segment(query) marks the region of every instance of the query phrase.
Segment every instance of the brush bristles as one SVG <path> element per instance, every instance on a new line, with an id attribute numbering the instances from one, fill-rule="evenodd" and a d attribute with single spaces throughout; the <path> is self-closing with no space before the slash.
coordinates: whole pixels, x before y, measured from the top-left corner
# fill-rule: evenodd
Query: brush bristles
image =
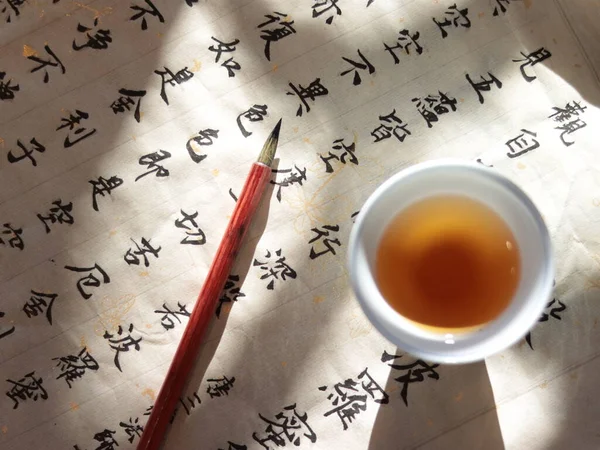
<path id="1" fill-rule="evenodd" d="M 282 119 L 280 119 L 266 141 L 260 154 L 258 158 L 257 162 L 270 166 L 272 164 L 277 148 Z"/>

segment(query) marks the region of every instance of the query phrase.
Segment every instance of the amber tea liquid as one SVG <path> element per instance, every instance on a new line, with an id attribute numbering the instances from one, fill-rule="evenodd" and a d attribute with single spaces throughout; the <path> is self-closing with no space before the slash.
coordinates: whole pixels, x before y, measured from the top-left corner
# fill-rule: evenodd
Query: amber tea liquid
<path id="1" fill-rule="evenodd" d="M 376 278 L 381 293 L 391 306 L 403 316 L 424 326 L 448 329 L 470 328 L 485 324 L 500 315 L 509 304 L 518 286 L 520 275 L 520 260 L 518 247 L 511 231 L 502 218 L 484 204 L 466 197 L 449 195 L 431 197 L 411 205 L 396 216 L 385 231 L 378 247 L 376 262 Z"/>

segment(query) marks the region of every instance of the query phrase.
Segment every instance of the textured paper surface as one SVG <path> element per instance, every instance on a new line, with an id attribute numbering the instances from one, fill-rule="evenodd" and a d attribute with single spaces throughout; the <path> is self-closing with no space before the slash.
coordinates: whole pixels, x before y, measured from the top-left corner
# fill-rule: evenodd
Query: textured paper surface
<path id="1" fill-rule="evenodd" d="M 0 447 L 10 450 L 134 448 L 179 340 L 250 165 L 278 119 L 284 117 L 274 181 L 233 273 L 232 287 L 212 327 L 168 433 L 164 449 L 447 449 L 598 448 L 597 360 L 600 281 L 600 170 L 596 137 L 599 97 L 591 20 L 577 28 L 581 12 L 574 3 L 536 0 L 424 1 L 349 0 L 304 2 L 235 0 L 94 2 L 0 0 L 0 437 Z M 416 162 L 449 156 L 488 164 L 520 185 L 539 207 L 552 234 L 557 268 L 554 300 L 527 340 L 479 364 L 434 367 L 400 351 L 374 331 L 350 291 L 345 261 L 354 215 L 371 192 L 390 175 Z M 297 94 L 319 79 L 321 90 L 303 103 Z M 475 83 L 490 79 L 481 101 L 466 75 Z M 91 274 L 66 268 L 91 268 L 99 266 L 78 291 L 78 280 Z M 53 62 L 37 71 L 36 58 Z M 72 210 L 51 212 L 58 201 Z M 161 97 L 161 71 L 168 81 Z M 419 113 L 419 98 L 431 113 Z"/>

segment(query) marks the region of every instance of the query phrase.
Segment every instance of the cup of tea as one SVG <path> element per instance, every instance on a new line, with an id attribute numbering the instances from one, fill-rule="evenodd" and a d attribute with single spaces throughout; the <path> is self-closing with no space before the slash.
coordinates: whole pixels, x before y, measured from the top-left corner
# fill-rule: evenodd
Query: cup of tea
<path id="1" fill-rule="evenodd" d="M 401 349 L 427 361 L 446 363 L 465 363 L 480 360 L 509 347 L 524 336 L 538 320 L 552 293 L 554 271 L 549 233 L 541 215 L 533 203 L 519 187 L 496 171 L 479 164 L 448 160 L 441 160 L 417 164 L 398 173 L 379 186 L 365 203 L 358 216 L 350 237 L 348 262 L 352 287 L 366 315 L 381 334 Z"/>

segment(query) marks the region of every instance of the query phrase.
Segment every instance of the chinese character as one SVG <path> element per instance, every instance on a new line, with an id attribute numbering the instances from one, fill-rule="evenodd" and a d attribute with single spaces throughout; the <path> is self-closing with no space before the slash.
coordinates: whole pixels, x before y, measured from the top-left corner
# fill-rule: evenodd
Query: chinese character
<path id="1" fill-rule="evenodd" d="M 143 426 L 139 425 L 139 417 L 134 420 L 130 417 L 128 423 L 122 422 L 119 424 L 124 430 L 128 436 L 128 442 L 133 443 L 136 437 L 140 438 L 143 431 Z"/>
<path id="2" fill-rule="evenodd" d="M 174 311 L 169 308 L 166 303 L 163 303 L 163 310 L 155 310 L 154 312 L 158 314 L 163 314 L 163 317 L 161 319 L 161 324 L 167 331 L 175 327 L 175 323 L 173 320 L 174 317 L 179 323 L 182 323 L 179 316 L 190 317 L 190 313 L 186 310 L 186 305 L 182 305 L 178 302 L 179 311 Z"/>
<path id="3" fill-rule="evenodd" d="M 537 135 L 537 133 L 529 131 L 525 129 L 521 129 L 522 133 L 516 137 L 507 141 L 505 144 L 509 149 L 507 156 L 510 158 L 514 158 L 522 155 L 526 153 L 539 147 L 540 145 L 538 141 L 534 139 Z M 529 140 L 529 135 L 534 137 Z M 524 136 L 527 134 L 528 136 Z"/>
<path id="4" fill-rule="evenodd" d="M 152 254 L 155 258 L 159 258 L 158 254 L 162 247 L 155 248 L 150 244 L 150 240 L 146 240 L 143 236 L 141 239 L 141 246 L 132 239 L 130 239 L 135 245 L 136 249 L 129 248 L 124 256 L 125 263 L 126 261 L 128 265 L 140 265 L 140 260 L 139 256 L 143 257 L 144 266 L 148 268 L 150 264 L 146 254 L 148 253 Z"/>
<path id="5" fill-rule="evenodd" d="M 468 74 L 465 75 L 467 80 L 476 92 L 478 96 L 479 101 L 482 105 L 484 102 L 484 98 L 481 92 L 484 91 L 491 91 L 491 85 L 495 84 L 497 88 L 502 89 L 502 82 L 489 72 L 488 73 L 491 79 L 487 80 L 482 76 L 480 77 L 482 81 L 477 83 L 473 82 Z"/>
<path id="6" fill-rule="evenodd" d="M 194 214 L 189 214 L 182 210 L 180 210 L 181 214 L 183 215 L 183 219 L 175 219 L 175 227 L 186 229 L 186 237 L 180 242 L 181 244 L 202 245 L 206 243 L 205 233 L 200 229 L 198 225 L 194 219 L 198 216 L 198 212 L 192 213 Z M 196 232 L 192 231 L 192 227 L 196 227 Z M 190 222 L 191 226 L 185 224 L 185 222 Z M 191 236 L 194 239 L 190 239 Z"/>
<path id="7" fill-rule="evenodd" d="M 569 101 L 564 108 L 552 107 L 556 112 L 548 117 L 553 119 L 554 121 L 561 123 L 571 119 L 572 115 L 579 116 L 580 111 L 582 113 L 588 108 L 585 106 L 582 107 L 579 103 L 574 101 L 572 106 Z"/>
<path id="8" fill-rule="evenodd" d="M 286 92 L 286 95 L 297 95 L 301 102 L 296 113 L 296 116 L 303 116 L 303 110 L 302 106 L 304 105 L 307 113 L 311 110 L 307 100 L 308 99 L 315 101 L 316 97 L 320 96 L 324 96 L 328 95 L 328 90 L 320 83 L 320 78 L 315 78 L 317 79 L 312 82 L 305 88 L 299 84 L 298 87 L 294 86 L 290 81 L 289 85 L 294 92 Z"/>
<path id="9" fill-rule="evenodd" d="M 53 224 L 57 222 L 60 224 L 64 223 L 70 225 L 74 224 L 74 219 L 71 213 L 73 207 L 72 202 L 67 204 L 63 205 L 61 199 L 52 202 L 54 207 L 50 208 L 48 216 L 43 217 L 40 213 L 36 215 L 45 226 L 46 233 L 50 233 L 51 229 L 48 225 L 48 221 Z"/>
<path id="10" fill-rule="evenodd" d="M 25 4 L 26 0 L 5 0 L 8 6 L 0 6 L 0 10 L 5 16 L 6 23 L 11 23 L 12 17 L 13 12 L 16 17 L 20 15 L 19 7 Z M 7 8 L 10 7 L 10 10 Z"/>
<path id="11" fill-rule="evenodd" d="M 42 153 L 46 150 L 45 146 L 39 143 L 35 138 L 30 139 L 31 149 L 29 150 L 24 146 L 18 138 L 17 144 L 23 152 L 20 156 L 13 155 L 12 150 L 7 153 L 7 158 L 10 163 L 15 163 L 27 158 L 29 159 L 34 167 L 37 166 L 37 162 L 32 155 L 36 152 Z"/>
<path id="12" fill-rule="evenodd" d="M 211 36 L 211 39 L 218 43 L 218 46 L 211 45 L 208 49 L 213 52 L 217 53 L 215 57 L 215 62 L 219 62 L 222 53 L 230 53 L 236 50 L 236 45 L 240 42 L 238 38 L 228 43 L 223 42 Z M 237 62 L 233 60 L 233 56 L 229 58 L 220 65 L 226 68 L 228 72 L 228 77 L 235 77 L 235 70 L 240 70 L 241 66 Z"/>
<path id="13" fill-rule="evenodd" d="M 142 31 L 147 29 L 146 13 L 153 17 L 157 17 L 160 22 L 163 23 L 165 22 L 164 18 L 160 12 L 152 2 L 151 0 L 144 0 L 146 4 L 150 7 L 148 8 L 136 5 L 130 6 L 130 10 L 131 9 L 137 13 L 130 17 L 129 21 L 135 21 L 141 18 L 142 19 L 141 26 Z"/>
<path id="14" fill-rule="evenodd" d="M 526 55 L 526 53 L 520 52 L 524 59 L 513 59 L 512 62 L 523 62 L 520 67 L 521 74 L 527 82 L 531 82 L 537 78 L 535 75 L 533 76 L 528 75 L 525 71 L 525 69 L 528 65 L 532 67 L 537 64 L 551 57 L 553 55 L 543 47 L 542 47 L 537 50 L 531 53 Z"/>
<path id="15" fill-rule="evenodd" d="M 438 22 L 437 18 L 431 18 L 434 22 L 439 28 L 442 34 L 442 38 L 446 38 L 448 34 L 444 27 L 453 25 L 456 29 L 460 26 L 467 28 L 471 28 L 471 23 L 468 17 L 468 8 L 459 9 L 456 4 L 450 6 L 445 13 L 445 17 L 444 21 Z"/>
<path id="16" fill-rule="evenodd" d="M 206 237 L 204 232 L 200 228 L 195 219 L 198 215 L 197 211 L 191 214 L 189 214 L 182 210 L 180 210 L 183 217 L 175 220 L 175 227 L 187 230 L 186 235 L 184 239 L 180 241 L 181 244 L 200 245 L 204 245 L 206 242 Z M 189 225 L 185 223 L 188 221 Z"/>
<path id="17" fill-rule="evenodd" d="M 364 391 L 371 396 L 374 402 L 381 404 L 385 404 L 389 403 L 389 398 L 387 394 L 368 373 L 368 368 L 364 368 L 366 369 L 357 376 L 358 380 L 362 380 L 361 385 Z M 380 394 L 378 398 L 376 398 L 376 393 Z"/>
<path id="18" fill-rule="evenodd" d="M 368 69 L 369 74 L 373 74 L 376 70 L 374 66 L 366 59 L 359 49 L 358 54 L 364 63 L 357 62 L 345 57 L 341 58 L 352 65 L 351 68 L 339 74 L 343 76 L 351 72 L 354 72 L 353 85 L 360 85 L 362 81 L 360 76 L 359 69 L 364 70 Z"/>
<path id="19" fill-rule="evenodd" d="M 440 364 L 434 364 L 430 365 L 419 359 L 413 363 L 404 365 L 394 364 L 388 364 L 392 369 L 406 371 L 406 374 L 394 379 L 403 384 L 401 396 L 406 406 L 408 406 L 408 388 L 410 383 L 419 383 L 425 381 L 424 374 L 427 374 L 428 378 L 439 380 L 439 375 L 435 370 Z M 401 357 L 404 355 L 391 355 L 384 351 L 381 358 L 381 362 L 387 362 Z"/>
<path id="20" fill-rule="evenodd" d="M 291 443 L 296 446 L 300 445 L 302 436 L 306 437 L 310 442 L 314 443 L 317 441 L 317 437 L 307 421 L 308 417 L 307 413 L 303 414 L 299 414 L 296 409 L 296 403 L 283 408 L 281 412 L 275 415 L 273 420 L 268 419 L 259 413 L 259 416 L 267 425 L 265 429 L 265 435 L 261 438 L 255 431 L 252 435 L 253 439 L 261 445 L 265 450 L 272 450 L 270 443 L 278 447 L 285 447 L 287 443 Z"/>
<path id="21" fill-rule="evenodd" d="M 160 96 L 167 105 L 169 105 L 169 101 L 166 92 L 165 88 L 168 83 L 171 86 L 179 85 L 190 80 L 194 75 L 193 73 L 188 70 L 187 66 L 174 74 L 171 70 L 164 66 L 164 71 L 155 70 L 154 73 L 161 76 L 162 83 Z"/>
<path id="22" fill-rule="evenodd" d="M 22 234 L 22 228 L 13 228 L 10 223 L 6 223 L 3 225 L 5 228 L 0 234 L 9 236 L 8 244 L 12 248 L 17 248 L 22 251 L 24 248 L 24 242 L 21 236 Z M 7 245 L 2 237 L 0 235 L 0 245 Z"/>
<path id="23" fill-rule="evenodd" d="M 242 123 L 241 119 L 243 118 L 247 119 L 251 122 L 263 121 L 263 119 L 267 114 L 268 105 L 261 105 L 255 104 L 249 109 L 238 116 L 236 121 L 239 128 L 245 138 L 249 137 L 253 133 L 246 130 Z"/>
<path id="24" fill-rule="evenodd" d="M 101 444 L 95 450 L 115 450 L 115 446 L 119 446 L 113 435 L 117 432 L 106 429 L 105 430 L 94 435 L 94 440 L 98 441 Z"/>
<path id="25" fill-rule="evenodd" d="M 167 177 L 170 173 L 168 169 L 157 163 L 172 156 L 168 151 L 163 150 L 159 150 L 159 152 L 155 152 L 145 155 L 141 156 L 138 161 L 139 164 L 145 166 L 150 170 L 136 177 L 135 182 L 136 182 L 141 178 L 152 173 L 155 173 L 157 178 Z"/>
<path id="26" fill-rule="evenodd" d="M 15 327 L 13 326 L 9 329 L 4 330 L 6 331 L 2 331 L 0 328 L 0 339 L 1 339 L 11 334 L 15 331 Z M 0 312 L 0 318 L 3 318 L 5 315 L 5 313 L 1 311 Z"/>
<path id="27" fill-rule="evenodd" d="M 357 211 L 351 214 L 350 218 L 353 224 L 354 222 L 355 224 L 356 219 L 360 212 L 360 211 L 361 210 Z"/>
<path id="28" fill-rule="evenodd" d="M 128 352 L 132 346 L 136 351 L 140 351 L 140 347 L 139 343 L 144 339 L 142 337 L 136 339 L 132 338 L 131 333 L 133 330 L 133 324 L 130 324 L 127 335 L 121 338 L 118 338 L 124 334 L 123 328 L 119 325 L 117 331 L 117 337 L 107 331 L 103 335 L 104 339 L 108 340 L 111 349 L 115 350 L 114 363 L 118 370 L 122 372 L 119 357 L 120 352 Z"/>
<path id="29" fill-rule="evenodd" d="M 318 17 L 333 8 L 335 8 L 336 15 L 342 15 L 342 11 L 337 4 L 338 0 L 315 0 L 312 6 L 312 17 L 314 18 Z M 333 11 L 330 16 L 326 19 L 326 23 L 329 25 L 331 24 L 335 16 L 334 16 Z M 321 8 L 319 12 L 318 8 Z"/>
<path id="30" fill-rule="evenodd" d="M 134 113 L 134 117 L 137 122 L 140 123 L 140 108 L 141 100 L 146 94 L 146 90 L 131 90 L 123 88 L 119 90 L 120 97 L 111 104 L 111 108 L 114 114 L 122 113 L 130 110 L 131 105 L 136 105 Z M 137 102 L 135 102 L 131 97 L 137 97 Z"/>
<path id="31" fill-rule="evenodd" d="M 277 200 L 281 203 L 281 192 L 283 187 L 293 186 L 295 184 L 303 185 L 302 183 L 307 180 L 306 174 L 307 168 L 301 169 L 295 165 L 294 167 L 297 172 L 296 174 L 293 170 L 295 169 L 272 169 L 272 173 L 280 173 L 291 174 L 286 177 L 280 182 L 274 181 L 276 180 L 271 180 L 270 183 L 279 186 L 276 196 Z"/>
<path id="32" fill-rule="evenodd" d="M 89 114 L 80 110 L 76 110 L 76 115 L 69 114 L 69 118 L 61 118 L 62 125 L 61 125 L 56 129 L 57 131 L 64 128 L 68 128 L 71 132 L 75 127 L 75 125 L 79 125 L 78 126 L 73 133 L 74 141 L 71 141 L 71 137 L 70 132 L 67 136 L 64 141 L 64 148 L 69 148 L 71 147 L 80 141 L 92 135 L 96 132 L 95 128 L 90 131 L 86 133 L 87 127 L 79 126 L 82 119 L 86 121 L 89 117 Z"/>
<path id="33" fill-rule="evenodd" d="M 93 208 L 95 211 L 99 211 L 97 201 L 97 195 L 105 196 L 105 194 L 111 195 L 112 191 L 123 184 L 123 180 L 116 176 L 111 176 L 108 180 L 103 177 L 99 177 L 98 180 L 90 180 L 89 182 L 93 187 L 92 195 L 93 199 Z"/>
<path id="34" fill-rule="evenodd" d="M 325 225 L 320 229 L 315 227 L 315 228 L 310 229 L 317 235 L 308 242 L 310 244 L 317 241 L 323 242 L 322 243 L 325 249 L 320 252 L 315 252 L 315 245 L 312 246 L 310 252 L 310 258 L 314 259 L 327 253 L 331 253 L 336 256 L 335 248 L 331 244 L 336 244 L 339 248 L 341 245 L 339 239 L 329 239 L 330 232 L 335 232 L 336 234 L 339 230 L 339 225 Z M 322 241 L 320 240 L 325 237 Z"/>
<path id="35" fill-rule="evenodd" d="M 350 145 L 346 145 L 343 141 L 343 139 L 338 139 L 334 141 L 332 148 L 335 152 L 330 151 L 328 156 L 319 155 L 321 159 L 325 164 L 327 173 L 331 173 L 334 172 L 333 166 L 330 162 L 332 159 L 340 162 L 345 165 L 347 161 L 358 166 L 359 162 L 355 154 L 355 144 L 353 141 Z"/>
<path id="36" fill-rule="evenodd" d="M 559 300 L 553 298 L 546 306 L 545 310 L 542 314 L 538 321 L 539 323 L 546 322 L 552 317 L 557 320 L 562 320 L 560 314 L 567 309 L 567 306 Z M 525 338 L 526 341 L 532 350 L 534 350 L 531 341 L 531 332 L 528 332 Z"/>
<path id="37" fill-rule="evenodd" d="M 225 375 L 223 378 L 215 379 L 207 379 L 207 383 L 212 383 L 212 385 L 208 386 L 207 391 L 211 398 L 227 395 L 232 388 L 235 381 L 235 377 L 231 377 L 229 380 Z"/>
<path id="38" fill-rule="evenodd" d="M 5 380 L 12 385 L 11 389 L 5 393 L 14 403 L 13 409 L 17 409 L 21 401 L 31 400 L 36 401 L 40 399 L 46 400 L 48 397 L 47 393 L 43 386 L 43 379 L 34 377 L 35 371 L 34 371 L 27 374 L 17 382 L 9 379 Z"/>
<path id="39" fill-rule="evenodd" d="M 75 380 L 83 377 L 87 370 L 96 371 L 100 368 L 97 362 L 86 347 L 83 347 L 77 355 L 68 355 L 68 356 L 52 358 L 52 360 L 57 361 L 57 366 L 61 372 L 56 379 L 64 379 L 70 388 L 72 387 L 71 382 Z"/>
<path id="40" fill-rule="evenodd" d="M 11 84 L 13 80 L 9 78 L 6 82 L 4 80 L 6 76 L 6 72 L 0 72 L 0 100 L 11 100 L 15 98 L 15 94 L 14 93 L 20 90 L 20 86 L 17 84 Z"/>
<path id="41" fill-rule="evenodd" d="M 295 279 L 297 275 L 294 269 L 289 266 L 285 261 L 286 258 L 281 256 L 281 249 L 278 249 L 273 256 L 278 258 L 275 262 L 271 261 L 272 254 L 268 249 L 265 256 L 266 260 L 263 262 L 258 261 L 258 259 L 254 259 L 253 266 L 260 266 L 261 271 L 262 270 L 267 272 L 260 277 L 261 280 L 273 277 L 267 285 L 267 289 L 272 290 L 274 289 L 275 280 L 279 280 L 279 275 L 284 282 L 288 278 Z"/>
<path id="42" fill-rule="evenodd" d="M 234 57 L 230 57 L 230 58 L 224 61 L 221 65 L 221 66 L 226 68 L 228 72 L 228 76 L 231 77 L 235 77 L 235 71 L 241 69 L 241 67 L 238 62 L 237 62 L 232 58 Z"/>
<path id="43" fill-rule="evenodd" d="M 209 146 L 213 144 L 213 138 L 217 139 L 218 137 L 219 130 L 207 128 L 207 129 L 198 131 L 198 136 L 191 139 L 186 143 L 186 148 L 190 157 L 195 163 L 199 163 L 208 156 L 205 154 L 200 154 L 192 146 L 192 142 L 197 144 L 200 146 Z"/>
<path id="44" fill-rule="evenodd" d="M 78 24 L 77 31 L 81 33 L 85 33 L 88 41 L 81 45 L 76 44 L 76 40 L 74 38 L 72 46 L 73 50 L 79 51 L 87 47 L 97 50 L 102 50 L 108 48 L 108 43 L 112 42 L 112 38 L 110 35 L 110 30 L 99 29 L 96 34 L 92 35 L 90 32 L 97 26 L 99 21 L 98 18 L 95 18 L 92 28 L 84 26 L 80 23 Z"/>
<path id="45" fill-rule="evenodd" d="M 296 34 L 296 30 L 292 26 L 295 21 L 289 21 L 286 14 L 277 12 L 263 16 L 269 20 L 258 25 L 257 28 L 261 28 L 274 23 L 282 26 L 278 28 L 266 29 L 261 30 L 261 37 L 265 42 L 264 54 L 268 61 L 270 61 L 270 48 L 272 42 L 276 42 L 292 34 Z"/>
<path id="46" fill-rule="evenodd" d="M 35 317 L 45 312 L 46 317 L 50 325 L 52 325 L 52 307 L 54 302 L 57 297 L 57 294 L 50 294 L 42 293 L 31 290 L 31 298 L 24 304 L 23 309 L 28 318 Z"/>
<path id="47" fill-rule="evenodd" d="M 240 279 L 239 275 L 229 275 L 224 287 L 223 291 L 216 309 L 216 315 L 219 319 L 222 308 L 225 303 L 231 303 L 241 297 L 245 297 L 245 294 L 240 291 L 239 281 Z"/>
<path id="48" fill-rule="evenodd" d="M 400 60 L 395 51 L 393 51 L 397 49 L 404 50 L 407 55 L 410 55 L 410 47 L 413 46 L 418 55 L 422 54 L 423 50 L 421 46 L 418 41 L 420 34 L 418 31 L 411 35 L 408 29 L 404 29 L 399 32 L 396 45 L 392 46 L 384 43 L 384 47 L 386 51 L 388 51 L 393 58 L 395 65 L 399 64 Z"/>
<path id="49" fill-rule="evenodd" d="M 362 411 L 367 410 L 367 402 L 369 395 L 375 403 L 384 404 L 389 403 L 389 399 L 388 394 L 372 379 L 367 368 L 357 376 L 359 382 L 352 379 L 347 379 L 343 382 L 334 384 L 333 391 L 326 399 L 330 400 L 334 408 L 324 414 L 325 417 L 335 413 L 337 414 L 342 423 L 344 431 L 348 429 L 348 422 L 351 422 Z M 328 386 L 322 386 L 317 389 L 322 391 L 326 390 Z M 362 394 L 359 389 L 359 385 L 362 389 Z M 364 377 L 364 381 L 360 382 Z"/>
<path id="50" fill-rule="evenodd" d="M 438 116 L 448 113 L 451 111 L 456 111 L 457 100 L 439 91 L 438 90 L 439 95 L 427 95 L 423 101 L 421 98 L 413 98 L 412 100 L 416 105 L 419 112 L 427 124 L 428 128 L 432 128 L 432 122 L 438 122 Z"/>
<path id="51" fill-rule="evenodd" d="M 560 138 L 564 145 L 568 147 L 575 142 L 567 142 L 564 138 L 564 134 L 571 134 L 578 130 L 587 126 L 585 122 L 580 119 L 577 119 L 573 121 L 561 126 L 554 128 L 562 131 Z"/>
<path id="52" fill-rule="evenodd" d="M 84 299 L 88 299 L 93 295 L 88 293 L 84 289 L 84 287 L 99 287 L 101 284 L 100 280 L 94 275 L 94 270 L 97 270 L 102 277 L 103 283 L 107 284 L 111 281 L 108 275 L 99 265 L 95 263 L 94 267 L 84 268 L 80 268 L 72 266 L 65 266 L 65 269 L 80 273 L 89 272 L 87 276 L 82 278 L 78 280 L 77 284 L 77 288 L 79 292 Z"/>
<path id="53" fill-rule="evenodd" d="M 29 71 L 33 73 L 39 70 L 44 69 L 45 71 L 43 81 L 44 83 L 48 83 L 49 79 L 48 66 L 53 67 L 60 67 L 62 74 L 66 74 L 66 69 L 62 62 L 47 44 L 44 47 L 46 53 L 51 57 L 47 59 L 43 59 L 39 57 L 36 53 L 27 57 L 30 60 L 40 64 Z"/>
<path id="54" fill-rule="evenodd" d="M 378 142 L 389 138 L 393 135 L 402 143 L 408 135 L 412 134 L 407 128 L 407 124 L 403 123 L 402 119 L 397 118 L 395 108 L 389 115 L 378 116 L 381 124 L 370 133 L 375 138 L 374 142 Z"/>
<path id="55" fill-rule="evenodd" d="M 497 4 L 493 11 L 493 16 L 498 16 L 499 14 L 498 7 L 500 8 L 500 12 L 502 12 L 502 14 L 505 14 L 507 10 L 507 6 L 510 5 L 510 0 L 495 0 Z M 506 6 L 503 5 L 507 4 L 506 5 Z"/>
<path id="56" fill-rule="evenodd" d="M 578 102 L 573 101 L 573 105 L 569 104 L 572 102 L 567 103 L 564 109 L 563 108 L 553 107 L 555 113 L 548 117 L 558 123 L 570 122 L 554 128 L 562 131 L 560 138 L 564 145 L 568 147 L 575 142 L 567 142 L 564 137 L 567 134 L 571 134 L 578 130 L 587 126 L 585 122 L 579 118 L 579 113 L 583 113 L 587 107 L 585 106 L 582 107 Z M 577 116 L 576 120 L 571 120 L 573 116 Z"/>
<path id="57" fill-rule="evenodd" d="M 192 410 L 197 406 L 201 404 L 201 400 L 196 392 L 195 394 L 194 392 L 193 398 L 188 396 L 187 397 L 186 399 L 180 398 L 179 401 L 183 406 L 188 416 L 190 415 Z M 187 399 L 187 405 L 185 401 L 185 400 Z M 174 415 L 172 419 L 173 420 L 174 419 Z"/>

